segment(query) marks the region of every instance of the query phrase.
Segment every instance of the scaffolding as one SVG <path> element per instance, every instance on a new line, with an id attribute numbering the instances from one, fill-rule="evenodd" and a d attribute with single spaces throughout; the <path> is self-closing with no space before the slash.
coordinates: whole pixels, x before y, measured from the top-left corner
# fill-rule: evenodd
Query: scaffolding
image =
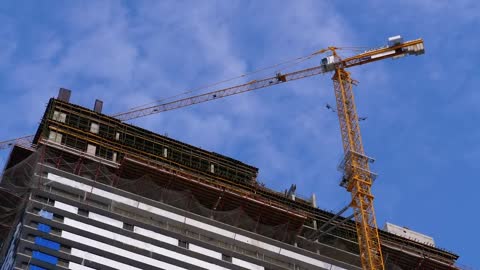
<path id="1" fill-rule="evenodd" d="M 99 157 L 118 163 L 125 155 L 142 157 L 162 162 L 180 169 L 192 171 L 202 175 L 254 186 L 259 169 L 228 157 L 201 149 L 155 133 L 122 122 L 112 117 L 52 98 L 48 104 L 39 128 L 33 140 L 34 144 L 39 144 L 42 139 L 47 139 L 83 152 L 88 152 Z"/>

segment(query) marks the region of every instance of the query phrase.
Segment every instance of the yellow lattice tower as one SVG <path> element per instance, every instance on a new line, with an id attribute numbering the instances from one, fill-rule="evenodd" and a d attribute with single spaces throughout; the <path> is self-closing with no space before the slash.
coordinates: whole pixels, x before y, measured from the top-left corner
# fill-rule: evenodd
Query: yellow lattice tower
<path id="1" fill-rule="evenodd" d="M 356 82 L 350 77 L 350 73 L 339 67 L 332 78 L 334 85 L 337 109 L 345 156 L 342 165 L 344 172 L 344 176 L 342 184 L 351 194 L 352 199 L 351 203 L 354 213 L 361 260 L 363 269 L 374 270 L 383 270 L 384 266 L 374 210 L 373 203 L 373 196 L 371 192 L 371 188 L 374 178 L 374 174 L 370 172 L 369 165 L 370 158 L 365 156 L 361 136 L 358 117 L 355 104 L 353 92 L 353 86 Z"/>

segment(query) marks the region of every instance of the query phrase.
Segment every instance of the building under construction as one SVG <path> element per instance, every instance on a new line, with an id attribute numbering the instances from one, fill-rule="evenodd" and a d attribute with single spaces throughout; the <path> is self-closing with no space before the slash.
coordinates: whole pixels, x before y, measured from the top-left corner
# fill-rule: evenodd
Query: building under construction
<path id="1" fill-rule="evenodd" d="M 2 244 L 0 255 L 3 260 L 2 269 L 236 269 L 285 269 L 296 270 L 337 269 L 362 269 L 354 221 L 316 207 L 315 199 L 300 198 L 293 192 L 278 192 L 259 184 L 256 180 L 258 169 L 229 157 L 208 151 L 122 122 L 101 112 L 101 103 L 97 102 L 93 110 L 69 103 L 69 94 L 62 90 L 58 98 L 50 100 L 31 146 L 15 145 L 3 172 L 0 193 L 0 237 Z M 455 269 L 456 254 L 436 247 L 432 238 L 388 223 L 384 230 L 379 230 L 385 269 Z"/>

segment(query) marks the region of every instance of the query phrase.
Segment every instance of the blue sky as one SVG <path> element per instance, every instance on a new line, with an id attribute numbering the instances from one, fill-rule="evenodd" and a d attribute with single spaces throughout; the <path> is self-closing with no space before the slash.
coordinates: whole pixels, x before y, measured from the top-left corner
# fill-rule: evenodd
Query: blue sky
<path id="1" fill-rule="evenodd" d="M 355 90 L 359 114 L 369 118 L 361 124 L 366 153 L 376 159 L 373 169 L 380 174 L 374 188 L 377 219 L 380 228 L 387 221 L 433 236 L 438 246 L 459 253 L 461 264 L 480 268 L 478 222 L 478 207 L 480 139 L 480 101 L 478 63 L 480 59 L 480 6 L 478 1 L 408 0 L 389 3 L 378 1 L 311 1 L 90 1 L 86 2 L 40 1 L 4 1 L 0 7 L 0 84 L 2 124 L 0 140 L 34 133 L 49 97 L 55 96 L 60 86 L 73 89 L 72 102 L 91 108 L 96 97 L 105 101 L 104 112 L 113 114 L 203 85 L 239 75 L 285 60 L 305 55 L 330 45 L 378 47 L 386 43 L 387 37 L 399 34 L 408 39 L 425 38 L 426 55 L 376 63 L 351 69 L 352 76 L 361 82 Z M 320 208 L 337 211 L 349 202 L 349 194 L 337 185 L 340 173 L 335 169 L 343 154 L 336 115 L 325 108 L 326 103 L 334 104 L 333 86 L 329 74 L 141 119 L 133 120 L 135 124 L 203 148 L 228 155 L 259 167 L 261 180 L 274 189 L 283 190 L 295 182 L 298 193 L 307 196 L 315 191 Z M 271 76 L 276 70 L 271 70 L 256 77 Z M 306 65 L 315 65 L 320 59 L 315 57 Z M 4 161 L 6 157 L 5 151 L 0 157 Z"/>

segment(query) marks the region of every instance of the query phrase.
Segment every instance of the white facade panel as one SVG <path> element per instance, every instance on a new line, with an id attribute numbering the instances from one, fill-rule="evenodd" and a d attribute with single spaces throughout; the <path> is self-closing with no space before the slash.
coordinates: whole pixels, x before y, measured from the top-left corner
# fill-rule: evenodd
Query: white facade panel
<path id="1" fill-rule="evenodd" d="M 114 234 L 113 232 L 90 225 L 84 223 L 73 219 L 68 218 L 64 218 L 64 224 L 78 229 L 92 233 L 105 237 L 109 238 L 114 239 Z"/>
<path id="2" fill-rule="evenodd" d="M 101 189 L 95 188 L 93 188 L 92 193 L 100 196 L 106 198 L 110 199 L 114 201 L 118 202 L 137 208 L 139 203 L 138 201 L 134 200 L 108 192 Z"/>
<path id="3" fill-rule="evenodd" d="M 384 227 L 386 231 L 405 238 L 410 239 L 415 241 L 433 246 L 435 245 L 434 239 L 431 237 L 421 233 L 393 224 L 387 222 Z"/>
<path id="4" fill-rule="evenodd" d="M 65 123 L 66 119 L 66 113 L 61 112 L 57 111 L 54 111 L 54 113 L 52 119 L 56 121 L 58 121 L 64 123 Z"/>
<path id="5" fill-rule="evenodd" d="M 306 263 L 310 264 L 327 269 L 329 269 L 333 266 L 332 265 L 316 259 L 300 254 L 284 249 L 281 249 L 280 254 L 284 256 L 292 258 Z"/>
<path id="6" fill-rule="evenodd" d="M 222 260 L 222 253 L 221 253 L 204 248 L 190 243 L 189 246 L 189 250 L 193 251 L 197 253 L 201 254 L 217 259 Z"/>
<path id="7" fill-rule="evenodd" d="M 292 259 L 294 259 L 325 268 L 330 269 L 333 265 L 324 262 L 289 250 L 283 249 L 271 244 L 248 237 L 205 223 L 168 211 L 134 200 L 96 188 L 86 185 L 61 177 L 49 173 L 47 178 L 71 186 L 79 186 L 83 190 L 91 188 L 93 194 L 143 210 L 151 213 L 193 226 L 200 229 L 226 237 L 234 239 L 237 241 L 251 245 L 255 247 L 277 253 Z M 173 242 L 171 238 L 167 240 Z M 343 269 L 338 267 L 334 269 Z M 214 270 L 218 268 L 210 268 Z"/>
<path id="8" fill-rule="evenodd" d="M 91 155 L 95 155 L 96 153 L 96 146 L 94 145 L 89 144 L 88 143 L 86 152 Z"/>
<path id="9" fill-rule="evenodd" d="M 64 224 L 72 227 L 81 229 L 116 240 L 130 244 L 135 244 L 134 246 L 153 251 L 146 243 L 133 239 L 130 242 L 128 237 L 117 237 L 115 233 L 80 222 L 69 218 L 64 218 Z M 138 234 L 172 245 L 177 246 L 178 244 L 178 239 L 174 238 L 146 229 L 134 225 L 133 231 Z M 189 244 L 189 250 L 207 256 L 217 259 L 222 260 L 222 253 L 213 251 L 193 244 Z M 89 218 L 103 223 L 122 228 L 124 223 L 89 211 Z M 72 206 L 66 204 L 62 204 L 67 208 Z M 242 266 L 240 259 L 239 265 Z M 261 269 L 259 268 L 250 268 L 253 269 Z"/>
<path id="10" fill-rule="evenodd" d="M 92 247 L 127 258 L 143 263 L 157 267 L 174 270 L 187 270 L 184 268 L 180 267 L 154 259 L 141 255 L 110 245 L 94 240 L 65 231 L 62 231 L 61 236 L 66 239 L 78 242 L 88 246 Z M 126 269 L 121 267 L 118 269 Z"/>
<path id="11" fill-rule="evenodd" d="M 76 207 L 57 201 L 54 202 L 54 207 L 60 209 L 61 209 L 68 212 L 77 214 L 78 210 L 78 207 Z"/>
<path id="12" fill-rule="evenodd" d="M 143 203 L 139 203 L 138 208 L 145 211 L 156 214 L 160 216 L 166 217 L 176 221 L 184 223 L 185 221 L 185 217 L 181 215 L 176 214 L 162 209 L 149 205 Z"/>
<path id="13" fill-rule="evenodd" d="M 96 270 L 93 268 L 87 267 L 83 265 L 72 262 L 69 262 L 68 267 L 71 270 Z"/>
<path id="14" fill-rule="evenodd" d="M 237 234 L 235 236 L 235 240 L 248 244 L 252 245 L 258 248 L 260 248 L 276 253 L 280 253 L 281 249 L 279 247 L 260 241 L 241 235 Z"/>
<path id="15" fill-rule="evenodd" d="M 88 217 L 94 220 L 107 224 L 111 225 L 116 227 L 123 228 L 123 222 L 107 217 L 102 215 L 91 212 L 89 212 Z"/>
<path id="16" fill-rule="evenodd" d="M 193 264 L 207 269 L 216 270 L 228 270 L 228 269 L 211 263 L 205 262 L 201 260 L 176 252 L 163 248 L 129 237 L 120 234 L 114 233 L 104 229 L 98 228 L 94 226 L 81 222 L 67 218 L 65 218 L 64 223 L 68 225 L 82 230 L 118 241 L 123 243 L 129 245 L 142 249 L 168 257 Z M 80 236 L 76 235 L 75 236 L 88 239 L 91 243 L 96 242 L 103 244 L 101 245 L 92 246 L 109 252 L 111 252 L 107 249 L 104 249 L 100 246 L 111 246 L 100 242 Z M 65 232 L 68 236 L 75 235 L 63 230 L 62 234 L 62 238 Z M 86 244 L 84 241 L 80 243 Z M 129 252 L 127 251 L 123 250 L 125 252 Z"/>
<path id="17" fill-rule="evenodd" d="M 192 226 L 203 229 L 204 230 L 230 238 L 234 239 L 236 233 L 216 227 L 202 222 L 188 218 L 187 217 L 185 223 Z"/>
<path id="18" fill-rule="evenodd" d="M 264 267 L 258 265 L 242 260 L 236 258 L 232 258 L 232 263 L 239 266 L 243 267 L 250 270 L 264 270 Z"/>
<path id="19" fill-rule="evenodd" d="M 142 269 L 125 264 L 106 258 L 101 256 L 84 251 L 74 248 L 71 249 L 71 254 L 74 256 L 78 257 L 83 258 L 86 260 L 93 261 L 99 264 L 122 270 L 142 270 Z"/>
<path id="20" fill-rule="evenodd" d="M 141 235 L 160 241 L 166 243 L 173 245 L 178 245 L 178 239 L 167 236 L 154 232 L 150 230 L 134 226 L 134 232 Z"/>
<path id="21" fill-rule="evenodd" d="M 90 132 L 97 134 L 99 133 L 99 124 L 97 123 L 93 123 L 93 122 L 91 123 Z"/>
<path id="22" fill-rule="evenodd" d="M 62 139 L 62 134 L 54 131 L 52 130 L 50 130 L 49 135 L 49 140 L 57 143 L 61 143 Z"/>
<path id="23" fill-rule="evenodd" d="M 75 181 L 69 179 L 50 173 L 48 173 L 47 178 L 48 179 L 55 182 L 81 190 L 88 192 L 91 192 L 92 190 L 92 186 L 88 185 Z"/>

